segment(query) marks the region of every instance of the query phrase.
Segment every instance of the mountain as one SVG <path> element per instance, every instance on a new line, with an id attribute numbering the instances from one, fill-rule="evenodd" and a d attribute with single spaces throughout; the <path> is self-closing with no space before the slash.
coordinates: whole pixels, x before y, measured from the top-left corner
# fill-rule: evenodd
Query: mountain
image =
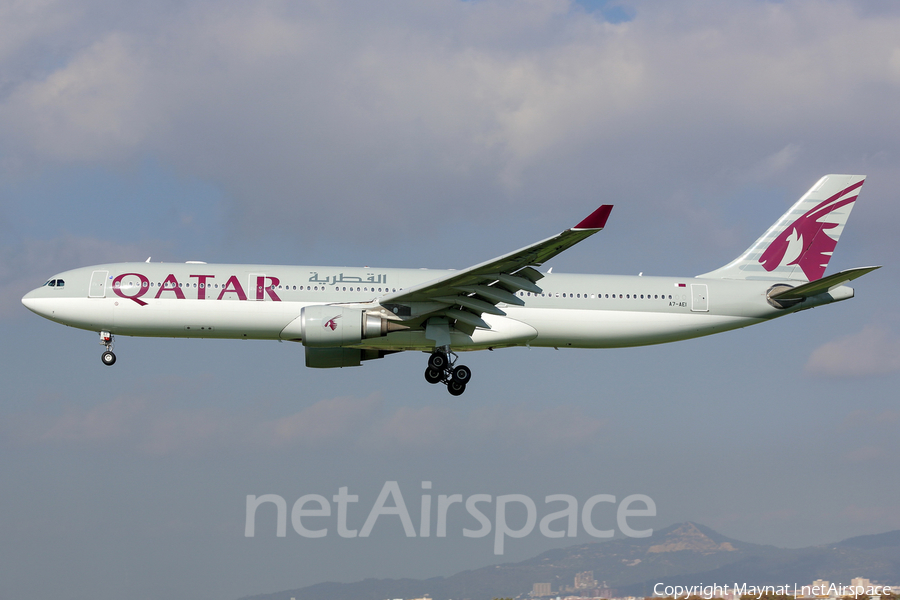
<path id="1" fill-rule="evenodd" d="M 887 584 L 900 582 L 900 531 L 851 538 L 835 544 L 796 549 L 786 549 L 729 539 L 700 524 L 685 522 L 657 531 L 649 538 L 626 538 L 550 550 L 526 561 L 493 566 L 425 580 L 401 579 L 370 579 L 353 583 L 323 583 L 299 589 L 249 597 L 242 600 L 383 600 L 387 598 L 418 598 L 427 594 L 436 600 L 458 599 L 487 600 L 497 597 L 513 597 L 529 593 L 536 582 L 551 582 L 555 591 L 564 585 L 572 585 L 576 572 L 593 571 L 596 581 L 604 581 L 620 595 L 650 596 L 656 583 L 663 582 L 667 585 L 725 584 L 744 583 L 762 585 L 808 584 L 817 578 L 848 584 L 853 577 L 861 577 Z"/>

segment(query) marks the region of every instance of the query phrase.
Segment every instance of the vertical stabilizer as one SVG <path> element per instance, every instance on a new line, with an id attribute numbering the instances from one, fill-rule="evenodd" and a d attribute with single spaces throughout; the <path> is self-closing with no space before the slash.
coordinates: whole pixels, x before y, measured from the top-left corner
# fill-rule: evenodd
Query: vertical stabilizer
<path id="1" fill-rule="evenodd" d="M 727 265 L 698 277 L 730 279 L 758 279 L 812 281 L 820 279 L 823 275 L 865 179 L 863 175 L 825 175 L 749 248 L 739 257 Z"/>

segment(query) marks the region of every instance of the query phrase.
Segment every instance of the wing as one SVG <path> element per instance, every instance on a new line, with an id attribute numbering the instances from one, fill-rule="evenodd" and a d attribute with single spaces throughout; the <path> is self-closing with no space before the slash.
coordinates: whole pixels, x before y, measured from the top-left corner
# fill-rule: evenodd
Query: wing
<path id="1" fill-rule="evenodd" d="M 382 297 L 380 304 L 402 319 L 407 320 L 442 316 L 457 321 L 457 328 L 469 329 L 469 334 L 476 327 L 491 329 L 481 317 L 483 313 L 502 315 L 506 313 L 496 305 L 500 303 L 519 305 L 525 304 L 515 293 L 522 290 L 541 294 L 541 288 L 535 283 L 544 276 L 534 268 L 604 228 L 612 207 L 604 204 L 575 226 L 557 235 L 485 262 Z"/>

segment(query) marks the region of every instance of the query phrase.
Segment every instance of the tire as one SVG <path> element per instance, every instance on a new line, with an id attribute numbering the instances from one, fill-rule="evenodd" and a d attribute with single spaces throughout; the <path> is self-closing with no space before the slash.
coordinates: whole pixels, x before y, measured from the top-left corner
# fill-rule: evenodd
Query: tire
<path id="1" fill-rule="evenodd" d="M 471 377 L 471 371 L 468 367 L 463 365 L 460 365 L 453 369 L 452 374 L 452 380 L 456 381 L 465 385 L 470 381 Z"/>
<path id="2" fill-rule="evenodd" d="M 447 367 L 449 362 L 447 356 L 441 352 L 433 352 L 429 358 L 428 365 L 433 369 L 441 371 Z"/>
<path id="3" fill-rule="evenodd" d="M 438 383 L 443 380 L 443 375 L 442 371 L 438 370 L 428 367 L 425 372 L 425 378 L 429 383 L 434 384 Z"/>
<path id="4" fill-rule="evenodd" d="M 455 396 L 459 396 L 465 392 L 466 386 L 464 383 L 462 383 L 452 380 L 447 384 L 448 391 L 451 395 Z"/>
<path id="5" fill-rule="evenodd" d="M 107 351 L 101 354 L 101 359 L 104 365 L 111 366 L 116 363 L 116 358 L 115 354 L 111 351 Z"/>

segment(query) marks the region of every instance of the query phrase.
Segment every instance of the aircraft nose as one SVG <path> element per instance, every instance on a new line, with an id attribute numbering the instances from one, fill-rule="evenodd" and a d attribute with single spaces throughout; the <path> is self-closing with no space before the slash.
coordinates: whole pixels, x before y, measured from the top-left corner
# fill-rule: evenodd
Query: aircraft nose
<path id="1" fill-rule="evenodd" d="M 45 316 L 45 312 L 42 308 L 42 303 L 39 294 L 40 288 L 39 288 L 26 294 L 21 300 L 23 305 L 30 310 L 38 315 Z"/>

